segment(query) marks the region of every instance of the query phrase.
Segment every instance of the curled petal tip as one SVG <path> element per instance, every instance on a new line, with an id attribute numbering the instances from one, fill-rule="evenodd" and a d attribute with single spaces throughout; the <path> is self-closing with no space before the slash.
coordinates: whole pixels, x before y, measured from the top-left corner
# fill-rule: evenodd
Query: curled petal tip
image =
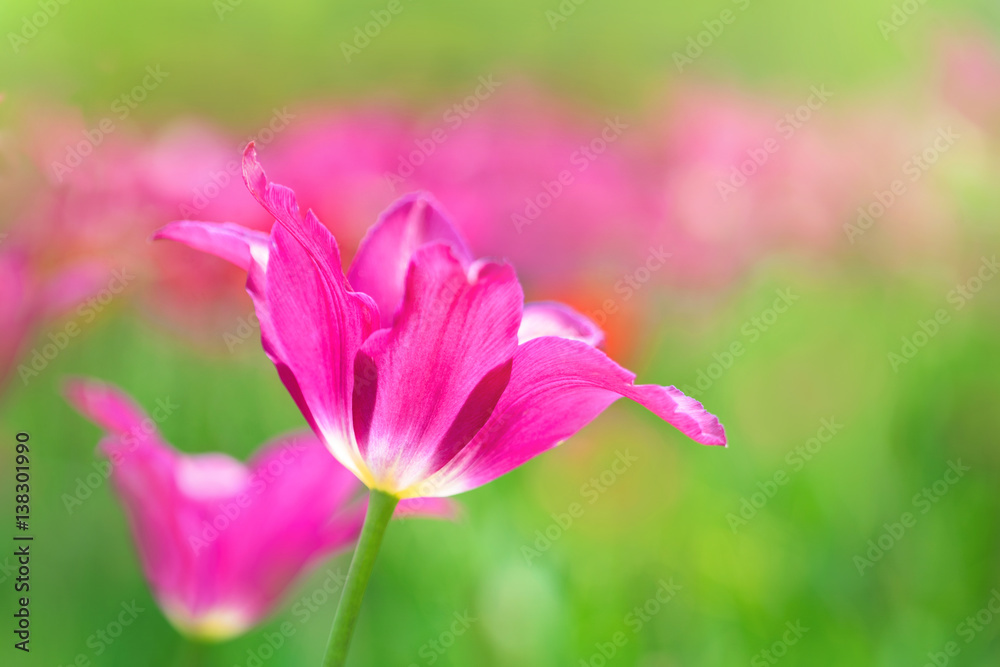
<path id="1" fill-rule="evenodd" d="M 61 381 L 61 389 L 62 393 L 73 405 L 81 407 L 85 406 L 89 400 L 99 393 L 107 393 L 111 386 L 102 381 L 84 376 L 68 376 Z"/>
<path id="2" fill-rule="evenodd" d="M 155 230 L 148 238 L 148 241 L 151 242 L 161 240 L 169 240 L 169 228 L 176 223 L 168 223 L 168 224 Z"/>
<path id="3" fill-rule="evenodd" d="M 267 179 L 264 174 L 263 169 L 259 162 L 254 142 L 250 141 L 246 146 L 243 153 L 242 170 L 245 183 L 252 193 L 259 187 L 262 192 Z"/>

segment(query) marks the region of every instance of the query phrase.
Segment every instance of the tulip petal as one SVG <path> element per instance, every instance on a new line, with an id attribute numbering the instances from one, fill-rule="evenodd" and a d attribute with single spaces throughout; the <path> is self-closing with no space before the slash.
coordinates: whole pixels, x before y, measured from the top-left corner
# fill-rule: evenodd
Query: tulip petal
<path id="1" fill-rule="evenodd" d="M 466 444 L 487 419 L 507 383 L 524 296 L 511 266 L 479 261 L 466 270 L 450 246 L 436 243 L 424 246 L 415 253 L 407 275 L 405 297 L 392 328 L 376 331 L 364 344 L 355 364 L 356 376 L 354 402 L 355 432 L 360 450 L 375 480 L 374 487 L 396 494 L 440 467 Z"/>
<path id="2" fill-rule="evenodd" d="M 561 443 L 587 424 L 618 398 L 627 397 L 641 404 L 697 442 L 708 445 L 726 445 L 723 426 L 696 401 L 671 386 L 635 385 L 633 374 L 617 365 L 599 350 L 581 342 L 552 337 L 534 339 L 519 347 L 515 355 L 510 381 L 490 419 L 466 448 L 418 489 L 421 495 L 448 496 L 480 486 L 511 470 L 537 455 Z"/>
<path id="3" fill-rule="evenodd" d="M 364 518 L 364 509 L 356 499 L 365 488 L 351 472 L 341 466 L 317 437 L 310 433 L 298 433 L 280 437 L 264 445 L 253 457 L 248 465 L 251 482 L 243 503 L 234 513 L 233 524 L 218 543 L 217 565 L 211 585 L 227 593 L 228 605 L 249 610 L 255 619 L 275 607 L 281 597 L 303 572 L 324 557 L 347 548 L 358 537 Z"/>
<path id="4" fill-rule="evenodd" d="M 153 421 L 147 415 L 128 395 L 109 384 L 99 381 L 80 378 L 75 378 L 67 381 L 64 386 L 64 392 L 71 405 L 84 416 L 97 424 L 109 434 L 120 440 L 125 440 L 127 445 L 131 442 L 161 441 Z"/>
<path id="5" fill-rule="evenodd" d="M 325 442 L 337 459 L 366 483 L 369 477 L 353 437 L 351 402 L 354 380 L 354 359 L 363 342 L 379 325 L 378 308 L 369 296 L 351 291 L 342 269 L 339 250 L 335 238 L 310 211 L 302 217 L 294 193 L 286 187 L 269 182 L 257 160 L 252 142 L 244 153 L 244 177 L 251 192 L 279 223 L 272 228 L 267 267 L 256 264 L 250 267 L 247 288 L 255 304 L 265 350 L 278 369 L 279 375 L 314 430 Z"/>
<path id="6" fill-rule="evenodd" d="M 275 226 L 272 235 L 267 272 L 252 266 L 248 287 L 254 299 L 265 349 L 278 368 L 279 375 L 313 427 L 340 462 L 364 480 L 367 475 L 353 439 L 351 403 L 354 381 L 354 357 L 364 341 L 377 326 L 378 318 L 377 308 L 367 296 L 348 291 L 345 276 L 325 276 L 311 260 L 306 251 L 284 227 Z M 339 266 L 339 254 L 333 237 L 319 224 L 315 229 L 326 233 L 326 251 L 334 256 L 329 266 Z"/>
<path id="7" fill-rule="evenodd" d="M 393 317 L 403 298 L 405 278 L 411 257 L 418 248 L 431 242 L 444 242 L 450 244 L 464 267 L 472 263 L 472 256 L 462 239 L 437 202 L 427 193 L 415 193 L 400 198 L 381 215 L 362 241 L 348 273 L 349 282 L 355 290 L 366 293 L 374 299 L 379 308 L 383 328 L 391 326 Z"/>
<path id="8" fill-rule="evenodd" d="M 152 238 L 156 240 L 165 239 L 178 241 L 200 251 L 215 255 L 249 272 L 252 261 L 264 266 L 267 264 L 269 234 L 260 231 L 249 229 L 233 223 L 212 223 L 183 220 L 173 222 L 156 231 Z"/>
<path id="9" fill-rule="evenodd" d="M 257 158 L 255 147 L 252 141 L 244 151 L 243 168 L 244 180 L 251 193 L 257 200 L 298 243 L 304 250 L 310 261 L 314 264 L 325 281 L 331 284 L 338 283 L 342 291 L 349 289 L 340 261 L 339 249 L 333 236 L 311 211 L 302 217 L 295 193 L 288 187 L 269 181 Z"/>
<path id="10" fill-rule="evenodd" d="M 84 261 L 67 267 L 52 277 L 45 283 L 41 296 L 41 310 L 44 318 L 63 316 L 79 307 L 87 298 L 99 292 L 108 282 L 110 273 L 103 264 L 93 261 Z"/>
<path id="11" fill-rule="evenodd" d="M 122 500 L 145 573 L 162 604 L 172 606 L 167 597 L 188 600 L 194 598 L 196 587 L 189 574 L 197 568 L 189 546 L 186 526 L 194 526 L 197 517 L 187 510 L 176 485 L 176 473 L 180 456 L 161 439 L 144 411 L 125 393 L 106 383 L 87 379 L 75 379 L 66 383 L 64 392 L 71 405 L 102 428 L 108 434 L 101 442 L 101 449 L 110 460 L 108 470 L 115 488 Z"/>
<path id="12" fill-rule="evenodd" d="M 525 305 L 517 338 L 521 344 L 533 339 L 544 336 L 555 336 L 584 342 L 595 347 L 601 345 L 604 340 L 604 333 L 596 323 L 568 306 L 557 302 L 533 302 Z"/>

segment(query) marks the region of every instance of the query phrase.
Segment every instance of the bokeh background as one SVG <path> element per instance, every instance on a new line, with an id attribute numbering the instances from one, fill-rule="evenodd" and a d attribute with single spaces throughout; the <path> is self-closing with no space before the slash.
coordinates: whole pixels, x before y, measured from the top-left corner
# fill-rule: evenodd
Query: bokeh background
<path id="1" fill-rule="evenodd" d="M 97 665 L 175 665 L 180 639 L 149 596 L 119 503 L 106 483 L 70 511 L 63 501 L 94 468 L 98 431 L 69 408 L 59 392 L 66 375 L 91 375 L 117 383 L 146 405 L 168 397 L 181 407 L 160 426 L 170 443 L 187 452 L 220 450 L 240 457 L 303 421 L 243 320 L 252 311 L 235 273 L 188 250 L 147 243 L 153 228 L 182 217 L 267 225 L 240 184 L 219 181 L 248 138 L 256 136 L 265 168 L 318 211 L 349 254 L 375 214 L 401 192 L 428 187 L 449 209 L 478 254 L 510 257 L 533 298 L 562 298 L 605 323 L 609 352 L 646 382 L 678 385 L 696 396 L 727 425 L 729 449 L 700 448 L 632 404 L 617 404 L 570 442 L 490 485 L 459 497 L 465 516 L 456 523 L 414 520 L 393 524 L 381 554 L 353 646 L 353 665 L 850 665 L 1000 665 L 999 621 L 986 605 L 999 588 L 1000 279 L 994 280 L 1000 213 L 1000 5 L 986 1 L 801 3 L 790 0 L 466 3 L 447 0 L 404 0 L 373 38 L 354 40 L 386 2 L 187 0 L 158 3 L 4 1 L 1 5 L 0 254 L 26 264 L 35 301 L 60 277 L 81 290 L 69 303 L 44 303 L 3 317 L 7 381 L 0 403 L 4 489 L 11 489 L 14 433 L 28 430 L 34 446 L 32 652 L 27 657 L 4 645 L 2 664 L 70 665 L 82 655 Z M 299 603 L 349 560 L 347 554 L 332 558 L 292 591 L 283 609 L 254 633 L 210 648 L 207 665 L 254 665 L 269 632 L 290 621 L 297 631 L 264 665 L 318 665 L 337 603 L 330 599 L 305 615 Z M 519 232 L 517 217 L 602 129 L 616 118 L 627 127 Z M 147 611 L 98 655 L 90 638 L 133 600 Z M 106 118 L 115 127 L 68 173 L 55 167 Z M 396 188 L 386 179 L 441 126 L 445 137 Z M 32 354 L 73 323 L 80 329 L 59 352 L 31 367 Z M 662 581 L 681 588 L 639 624 L 633 610 L 654 599 Z M 491 78 L 500 84 L 457 116 L 447 114 Z M 4 609 L 13 608 L 10 560 L 0 557 Z M 607 484 L 616 455 L 627 452 L 639 461 Z M 555 520 L 574 502 L 586 510 L 565 530 Z M 121 293 L 107 294 L 113 269 L 132 276 Z M 621 630 L 628 640 L 607 659 L 600 648 Z M 476 619 L 459 635 L 450 635 L 455 613 Z M 0 290 L 6 309 L 18 299 L 8 276 Z M 165 74 L 136 98 L 148 67 Z M 109 297 L 85 315 L 78 305 L 95 294 Z M 969 468 L 954 484 L 944 481 L 951 463 Z M 894 525 L 906 511 L 917 518 L 901 535 Z M 671 255 L 648 264 L 653 249 Z"/>

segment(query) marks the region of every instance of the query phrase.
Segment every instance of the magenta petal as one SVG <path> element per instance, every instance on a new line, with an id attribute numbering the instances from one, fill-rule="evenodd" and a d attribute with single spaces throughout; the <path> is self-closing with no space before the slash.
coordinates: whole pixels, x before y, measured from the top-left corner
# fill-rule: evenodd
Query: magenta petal
<path id="1" fill-rule="evenodd" d="M 316 433 L 321 436 L 338 460 L 365 481 L 369 477 L 354 441 L 351 412 L 351 398 L 354 380 L 354 358 L 363 341 L 378 327 L 379 315 L 376 306 L 368 295 L 352 292 L 343 271 L 338 247 L 333 236 L 310 211 L 302 217 L 294 192 L 283 186 L 268 182 L 251 143 L 244 153 L 244 178 L 252 193 L 279 223 L 272 230 L 266 267 L 258 263 L 250 267 L 247 288 L 254 302 L 261 329 L 262 344 L 284 383 Z"/>
<path id="2" fill-rule="evenodd" d="M 97 293 L 106 286 L 111 276 L 106 266 L 94 261 L 84 261 L 67 267 L 48 280 L 43 289 L 41 296 L 41 313 L 44 318 L 63 316 L 79 307 L 84 300 Z"/>
<path id="3" fill-rule="evenodd" d="M 37 309 L 33 305 L 31 281 L 26 257 L 14 252 L 0 252 L 0 390 L 8 374 L 13 368 L 20 351 L 31 330 Z"/>
<path id="4" fill-rule="evenodd" d="M 278 368 L 280 376 L 314 428 L 340 462 L 364 480 L 365 471 L 354 443 L 351 412 L 351 399 L 354 383 L 354 357 L 366 338 L 377 327 L 378 315 L 377 308 L 366 295 L 349 292 L 342 272 L 337 275 L 325 275 L 300 243 L 282 226 L 275 226 L 272 234 L 269 259 L 266 272 L 255 267 L 251 270 L 249 288 L 254 299 L 261 328 L 263 346 Z M 326 266 L 339 268 L 339 253 L 334 239 L 326 229 L 317 223 L 307 233 L 319 236 L 311 238 L 313 247 L 327 256 Z"/>
<path id="5" fill-rule="evenodd" d="M 156 232 L 153 236 L 154 240 L 166 239 L 178 241 L 198 250 L 215 255 L 249 272 L 251 263 L 255 261 L 263 266 L 267 265 L 269 235 L 263 232 L 246 228 L 233 223 L 210 223 L 184 220 L 170 223 Z"/>
<path id="6" fill-rule="evenodd" d="M 601 345 L 604 340 L 604 333 L 596 323 L 568 306 L 557 302 L 533 302 L 525 305 L 518 334 L 520 344 L 544 336 L 555 336 L 584 342 L 595 347 Z"/>
<path id="7" fill-rule="evenodd" d="M 161 605 L 170 599 L 188 596 L 195 587 L 189 575 L 196 566 L 184 536 L 183 524 L 197 520 L 181 501 L 176 478 L 181 457 L 160 439 L 151 428 L 152 420 L 124 393 L 105 383 L 89 380 L 73 380 L 66 384 L 65 393 L 70 403 L 84 416 L 92 420 L 108 434 L 101 442 L 101 449 L 110 460 L 111 480 L 124 506 L 144 571 Z M 135 437 L 145 432 L 147 437 Z"/>
<path id="8" fill-rule="evenodd" d="M 340 256 L 335 239 L 310 210 L 304 217 L 301 214 L 295 193 L 289 188 L 279 184 L 270 182 L 258 161 L 254 145 L 252 141 L 244 150 L 243 169 L 244 179 L 248 188 L 253 196 L 302 247 L 309 259 L 316 267 L 325 281 L 339 283 L 342 289 L 348 289 L 340 261 Z"/>
<path id="9" fill-rule="evenodd" d="M 359 536 L 365 511 L 358 499 L 364 488 L 354 475 L 340 465 L 315 436 L 304 433 L 282 437 L 263 446 L 248 464 L 249 482 L 244 492 L 246 500 L 232 526 L 217 543 L 217 561 L 212 571 L 214 581 L 201 583 L 203 587 L 217 589 L 227 600 L 227 605 L 254 611 L 253 618 L 260 618 L 275 607 L 294 582 L 321 558 L 349 547 Z"/>
<path id="10" fill-rule="evenodd" d="M 519 346 L 515 355 L 510 381 L 491 418 L 467 447 L 435 475 L 425 482 L 422 493 L 446 496 L 475 488 L 492 480 L 569 438 L 621 396 L 640 403 L 696 441 L 708 445 L 726 445 L 723 426 L 696 401 L 673 387 L 633 384 L 634 375 L 616 364 L 599 350 L 581 342 L 546 336 Z"/>
<path id="11" fill-rule="evenodd" d="M 105 430 L 108 434 L 120 439 L 130 436 L 138 441 L 153 440 L 159 441 L 159 435 L 154 423 L 140 407 L 128 396 L 113 386 L 96 380 L 72 379 L 65 383 L 64 392 L 70 403 L 82 414 Z"/>
<path id="12" fill-rule="evenodd" d="M 362 241 L 347 276 L 353 289 L 370 295 L 379 307 L 383 328 L 391 325 L 393 316 L 402 301 L 406 274 L 412 256 L 419 247 L 434 242 L 444 242 L 450 244 L 459 260 L 467 267 L 472 261 L 472 256 L 461 238 L 436 201 L 426 193 L 415 193 L 400 198 L 381 215 Z"/>
<path id="13" fill-rule="evenodd" d="M 416 251 L 407 276 L 405 298 L 392 328 L 376 331 L 363 345 L 355 366 L 354 418 L 359 448 L 374 478 L 373 487 L 401 495 L 433 495 L 407 492 L 407 488 L 441 466 L 466 444 L 487 419 L 507 383 L 524 296 L 512 269 L 506 265 L 476 262 L 467 272 L 448 244 L 430 244 Z"/>

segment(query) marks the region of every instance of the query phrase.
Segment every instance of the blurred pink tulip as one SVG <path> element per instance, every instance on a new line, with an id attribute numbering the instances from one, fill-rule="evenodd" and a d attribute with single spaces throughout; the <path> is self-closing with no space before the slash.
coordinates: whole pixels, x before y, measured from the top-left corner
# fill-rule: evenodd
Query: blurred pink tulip
<path id="1" fill-rule="evenodd" d="M 15 366 L 24 383 L 38 373 L 29 357 L 19 364 L 20 358 L 31 339 L 44 325 L 72 311 L 87 297 L 94 293 L 107 278 L 100 266 L 84 263 L 67 266 L 51 276 L 40 276 L 25 250 L 8 247 L 14 242 L 1 241 L 0 246 L 0 389 L 15 372 Z M 43 359 L 46 364 L 51 356 L 44 348 L 55 345 L 51 342 L 41 346 L 45 353 Z M 35 351 L 41 356 L 43 351 Z"/>
<path id="2" fill-rule="evenodd" d="M 398 177 L 409 164 L 413 173 L 395 182 L 398 193 L 417 189 L 430 191 L 460 223 L 462 232 L 479 253 L 510 260 L 531 292 L 540 294 L 576 290 L 582 285 L 608 290 L 625 271 L 633 269 L 649 251 L 643 243 L 652 220 L 652 211 L 645 207 L 633 147 L 642 131 L 629 116 L 582 112 L 559 106 L 519 87 L 505 93 L 502 88 L 463 121 L 453 114 L 451 123 L 439 123 L 437 136 L 431 125 L 402 151 L 392 173 Z"/>
<path id="3" fill-rule="evenodd" d="M 128 290 L 151 316 L 189 336 L 228 327 L 246 308 L 245 302 L 232 298 L 233 288 L 243 281 L 239 273 L 224 266 L 172 252 L 150 253 L 149 235 L 164 222 L 186 211 L 210 210 L 226 217 L 256 213 L 259 209 L 241 186 L 237 159 L 233 176 L 227 173 L 240 142 L 203 123 L 181 120 L 148 141 L 126 124 L 107 134 L 71 113 L 43 109 L 31 114 L 17 148 L 35 167 L 42 181 L 11 225 L 10 233 L 32 248 L 32 263 L 54 268 L 80 259 L 102 264 L 110 271 L 123 269 L 136 278 Z M 254 222 L 264 227 L 270 224 L 265 213 Z M 226 188 L 227 178 L 235 181 L 238 187 Z"/>
<path id="4" fill-rule="evenodd" d="M 881 228 L 867 237 L 886 236 L 892 239 L 897 260 L 911 257 L 914 249 L 934 252 L 948 245 L 941 222 L 949 220 L 932 188 L 933 179 L 921 172 L 914 180 L 912 158 L 936 138 L 937 126 L 929 133 L 920 129 L 920 120 L 874 104 L 857 103 L 846 110 L 833 103 L 833 91 L 815 85 L 799 100 L 782 105 L 773 99 L 756 98 L 721 87 L 688 88 L 677 94 L 667 118 L 659 183 L 651 185 L 660 210 L 654 236 L 674 251 L 669 278 L 676 283 L 725 285 L 765 258 L 785 253 L 811 259 L 830 258 L 851 248 L 872 227 Z M 903 194 L 886 193 L 897 180 L 902 184 Z"/>
<path id="5" fill-rule="evenodd" d="M 274 610 L 290 587 L 307 571 L 329 555 L 349 548 L 359 536 L 367 505 L 362 485 L 330 455 L 322 443 L 310 434 L 287 435 L 263 446 L 246 465 L 221 452 L 191 455 L 178 452 L 163 440 L 155 426 L 175 409 L 169 400 L 158 402 L 153 420 L 119 389 L 95 380 L 74 380 L 67 385 L 66 394 L 72 406 L 106 432 L 99 448 L 109 460 L 112 481 L 125 508 L 146 576 L 163 613 L 183 633 L 204 640 L 223 640 L 247 631 Z M 454 505 L 442 500 L 418 499 L 397 508 L 397 514 L 453 515 Z"/>
<path id="6" fill-rule="evenodd" d="M 1000 43 L 984 31 L 972 29 L 950 31 L 940 37 L 938 47 L 940 85 L 944 99 L 962 113 L 989 133 L 995 136 L 1000 132 Z"/>

